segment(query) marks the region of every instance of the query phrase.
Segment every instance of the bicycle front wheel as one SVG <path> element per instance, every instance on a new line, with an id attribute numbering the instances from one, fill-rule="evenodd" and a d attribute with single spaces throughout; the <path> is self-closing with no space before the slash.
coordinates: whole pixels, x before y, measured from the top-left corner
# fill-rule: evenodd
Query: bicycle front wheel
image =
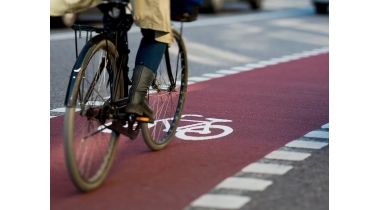
<path id="1" fill-rule="evenodd" d="M 71 180 L 78 189 L 84 192 L 93 190 L 100 186 L 105 179 L 113 161 L 119 137 L 119 134 L 105 128 L 106 123 L 112 123 L 107 114 L 112 102 L 117 99 L 123 97 L 123 77 L 117 73 L 117 66 L 116 62 L 118 55 L 115 45 L 109 40 L 101 36 L 96 36 L 85 45 L 74 66 L 73 72 L 77 73 L 76 77 L 72 76 L 67 97 L 71 102 L 66 107 L 64 123 L 64 145 L 66 164 Z"/>
<path id="2" fill-rule="evenodd" d="M 173 34 L 175 42 L 170 45 L 164 55 L 159 67 L 154 81 L 148 95 L 149 106 L 153 109 L 155 122 L 153 123 L 142 123 L 141 128 L 144 140 L 148 147 L 153 150 L 160 150 L 166 147 L 172 138 L 176 131 L 176 129 L 180 120 L 184 106 L 187 90 L 188 68 L 187 55 L 184 42 L 179 32 L 173 29 Z"/>

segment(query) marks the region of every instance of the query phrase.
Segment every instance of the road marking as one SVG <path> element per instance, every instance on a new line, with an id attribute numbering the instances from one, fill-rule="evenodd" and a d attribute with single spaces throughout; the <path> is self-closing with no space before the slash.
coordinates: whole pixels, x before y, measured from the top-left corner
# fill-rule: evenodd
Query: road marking
<path id="1" fill-rule="evenodd" d="M 209 80 L 212 78 L 200 77 L 190 77 L 189 76 L 188 81 L 195 81 L 199 82 Z"/>
<path id="2" fill-rule="evenodd" d="M 229 177 L 223 181 L 214 188 L 218 189 L 222 188 L 231 189 L 247 190 L 251 191 L 262 191 L 264 190 L 273 183 L 273 181 L 260 179 L 255 178 L 235 177 Z"/>
<path id="3" fill-rule="evenodd" d="M 242 169 L 242 172 L 258 173 L 269 174 L 282 175 L 286 173 L 294 167 L 287 165 L 270 164 L 266 163 L 253 163 L 247 166 Z"/>
<path id="4" fill-rule="evenodd" d="M 324 24 L 318 24 L 307 22 L 301 19 L 291 18 L 286 19 L 274 20 L 270 21 L 271 24 L 282 27 L 290 27 L 296 29 L 297 29 L 308 31 L 312 31 L 327 34 L 329 33 L 329 27 Z"/>
<path id="5" fill-rule="evenodd" d="M 88 101 L 86 104 L 86 105 L 99 106 L 103 105 L 105 102 L 101 101 Z"/>
<path id="6" fill-rule="evenodd" d="M 242 71 L 247 71 L 253 69 L 251 67 L 243 66 L 239 66 L 235 67 L 232 67 L 231 70 Z"/>
<path id="7" fill-rule="evenodd" d="M 312 149 L 319 149 L 323 148 L 323 147 L 328 145 L 328 143 L 320 142 L 307 141 L 299 140 L 295 140 L 291 142 L 290 142 L 285 145 L 287 147 L 301 148 Z"/>
<path id="8" fill-rule="evenodd" d="M 66 107 L 60 107 L 62 108 L 57 108 L 49 111 L 53 112 L 60 112 L 64 113 L 66 111 Z M 79 111 L 81 109 L 77 108 L 76 107 L 75 111 Z"/>
<path id="9" fill-rule="evenodd" d="M 253 59 L 251 57 L 247 57 L 240 54 L 235 53 L 221 48 L 218 48 L 203 44 L 197 42 L 193 42 L 189 40 L 185 40 L 186 46 L 186 48 L 188 52 L 195 51 L 201 51 L 209 55 L 207 56 L 202 54 L 202 58 L 207 60 L 208 61 L 216 60 L 211 58 L 216 57 L 220 60 L 226 62 L 230 61 L 239 62 L 249 62 Z M 188 56 L 188 58 L 192 58 L 190 57 Z M 191 55 L 194 56 L 196 55 Z"/>
<path id="10" fill-rule="evenodd" d="M 258 62 L 259 65 L 263 65 L 268 66 L 269 65 L 273 65 L 279 62 L 275 60 L 270 59 L 272 60 L 265 60 Z"/>
<path id="11" fill-rule="evenodd" d="M 247 67 L 254 68 L 261 68 L 267 66 L 265 64 L 261 63 L 262 64 L 258 63 L 252 63 L 244 65 Z"/>
<path id="12" fill-rule="evenodd" d="M 215 66 L 220 65 L 221 62 L 217 60 L 211 59 L 210 60 L 211 55 L 210 57 L 203 57 L 190 54 L 187 55 L 188 60 L 193 62 L 200 63 L 204 64 L 211 65 Z M 226 64 L 228 63 L 223 63 Z"/>
<path id="13" fill-rule="evenodd" d="M 320 127 L 324 129 L 329 128 L 329 123 L 326 124 Z"/>
<path id="14" fill-rule="evenodd" d="M 300 58 L 300 55 L 298 54 L 293 54 L 291 55 L 283 56 L 283 58 L 289 61 L 296 60 Z"/>
<path id="15" fill-rule="evenodd" d="M 207 74 L 203 74 L 202 76 L 214 78 L 222 77 L 226 75 L 225 74 L 221 74 L 211 73 L 205 73 Z"/>
<path id="16" fill-rule="evenodd" d="M 199 198 L 191 203 L 191 206 L 196 207 L 216 208 L 225 209 L 238 209 L 245 205 L 246 203 L 250 201 L 250 198 L 246 196 L 228 195 L 223 195 L 205 194 L 207 195 L 203 195 Z"/>
<path id="17" fill-rule="evenodd" d="M 311 155 L 310 153 L 291 152 L 289 152 L 291 151 L 274 151 L 265 156 L 265 158 L 270 159 L 286 160 L 293 161 L 301 161 L 305 159 Z"/>
<path id="18" fill-rule="evenodd" d="M 220 70 L 216 71 L 217 73 L 230 74 L 234 74 L 239 73 L 239 71 L 229 70 Z"/>
<path id="19" fill-rule="evenodd" d="M 55 116 L 50 116 L 50 118 L 53 118 L 57 116 Z"/>
<path id="20" fill-rule="evenodd" d="M 329 138 L 329 132 L 325 131 L 312 131 L 304 135 L 305 137 L 314 138 L 325 138 L 325 139 Z"/>
<path id="21" fill-rule="evenodd" d="M 330 44 L 329 43 L 329 38 L 324 35 L 317 35 L 304 32 L 300 32 L 292 30 L 279 30 L 274 32 L 268 33 L 268 36 L 273 38 L 301 43 L 317 45 L 322 45 L 322 46 Z"/>
<path id="22" fill-rule="evenodd" d="M 51 110 L 49 111 L 56 112 L 65 112 L 66 108 L 64 107 L 60 108 L 59 108 Z"/>
<path id="23" fill-rule="evenodd" d="M 247 34 L 255 34 L 260 33 L 264 31 L 263 27 L 253 26 L 251 24 L 247 23 L 235 23 L 228 26 L 230 30 L 225 31 L 224 34 L 225 41 L 230 39 L 232 40 Z"/>

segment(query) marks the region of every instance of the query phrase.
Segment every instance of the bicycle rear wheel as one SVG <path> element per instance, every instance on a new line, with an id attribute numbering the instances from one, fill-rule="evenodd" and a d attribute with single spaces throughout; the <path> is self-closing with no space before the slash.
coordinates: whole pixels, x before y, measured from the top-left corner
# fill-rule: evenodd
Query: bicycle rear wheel
<path id="1" fill-rule="evenodd" d="M 155 79 L 148 95 L 149 106 L 153 109 L 155 122 L 153 123 L 142 123 L 141 128 L 144 140 L 148 147 L 153 150 L 160 150 L 166 147 L 172 138 L 176 131 L 176 129 L 180 120 L 184 106 L 187 90 L 188 68 L 187 56 L 184 42 L 179 32 L 173 29 L 173 34 L 175 42 L 171 44 L 164 56 L 157 71 Z"/>
<path id="2" fill-rule="evenodd" d="M 119 134 L 110 130 L 106 129 L 104 125 L 111 122 L 107 115 L 111 102 L 119 98 L 123 97 L 123 76 L 117 74 L 117 66 L 116 62 L 118 55 L 115 45 L 109 40 L 101 36 L 96 36 L 85 45 L 74 66 L 73 73 L 77 72 L 76 78 L 72 75 L 72 79 L 69 85 L 67 98 L 73 101 L 66 106 L 64 124 L 64 145 L 66 165 L 71 179 L 75 186 L 83 192 L 91 191 L 100 186 L 106 177 L 113 161 L 119 137 Z"/>

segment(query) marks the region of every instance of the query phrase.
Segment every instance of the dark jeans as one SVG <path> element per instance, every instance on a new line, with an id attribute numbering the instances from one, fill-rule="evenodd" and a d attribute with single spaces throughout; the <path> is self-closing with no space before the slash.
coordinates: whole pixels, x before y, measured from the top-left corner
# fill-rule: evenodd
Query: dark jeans
<path id="1" fill-rule="evenodd" d="M 141 34 L 142 32 L 143 37 L 141 40 L 139 48 L 136 56 L 135 65 L 143 65 L 148 68 L 152 70 L 155 74 L 156 73 L 159 65 L 163 57 L 165 50 L 167 44 L 165 43 L 159 42 L 155 40 L 155 32 L 154 30 L 146 29 L 141 29 Z"/>

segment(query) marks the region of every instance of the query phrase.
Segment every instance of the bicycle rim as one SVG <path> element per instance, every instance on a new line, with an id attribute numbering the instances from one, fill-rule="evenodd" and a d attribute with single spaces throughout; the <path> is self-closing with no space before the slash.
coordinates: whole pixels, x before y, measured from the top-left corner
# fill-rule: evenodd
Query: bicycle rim
<path id="1" fill-rule="evenodd" d="M 116 49 L 112 42 L 103 38 L 95 37 L 86 45 L 92 45 L 82 52 L 75 66 L 80 66 L 80 70 L 76 80 L 72 97 L 76 101 L 77 107 L 66 107 L 64 127 L 64 133 L 65 155 L 67 168 L 72 181 L 77 188 L 83 192 L 90 191 L 100 186 L 107 174 L 113 161 L 119 137 L 119 134 L 105 128 L 104 124 L 110 123 L 105 114 L 110 102 L 111 94 L 115 92 L 114 97 L 119 98 L 123 96 L 122 77 L 119 77 L 119 83 L 116 85 L 112 85 L 116 79 L 116 64 L 117 54 Z"/>
<path id="2" fill-rule="evenodd" d="M 144 140 L 148 147 L 153 150 L 160 150 L 166 147 L 172 138 L 180 120 L 185 101 L 187 90 L 188 67 L 187 60 L 187 56 L 185 46 L 181 36 L 176 30 L 173 30 L 173 34 L 175 42 L 170 45 L 169 49 L 169 57 L 164 56 L 157 71 L 154 84 L 149 91 L 148 98 L 149 104 L 154 113 L 154 123 L 143 123 L 141 127 Z M 174 81 L 174 88 L 170 88 L 171 82 L 168 76 L 168 71 L 171 71 Z M 170 63 L 170 68 L 169 70 L 167 63 Z"/>

